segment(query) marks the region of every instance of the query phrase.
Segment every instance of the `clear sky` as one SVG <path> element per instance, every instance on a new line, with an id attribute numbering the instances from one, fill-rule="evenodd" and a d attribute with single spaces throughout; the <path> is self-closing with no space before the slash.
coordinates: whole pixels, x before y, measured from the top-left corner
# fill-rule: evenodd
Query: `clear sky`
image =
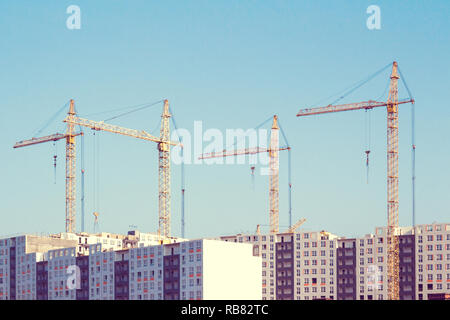
<path id="1" fill-rule="evenodd" d="M 449 222 L 450 160 L 449 58 L 450 54 L 450 3 L 446 0 L 422 1 L 283 1 L 279 0 L 175 1 L 122 0 L 20 1 L 5 0 L 0 2 L 0 129 L 0 162 L 2 170 L 0 186 L 0 234 L 64 231 L 64 169 L 65 145 L 48 143 L 15 150 L 11 147 L 17 141 L 30 138 L 59 109 L 73 97 L 78 112 L 95 120 L 106 120 L 111 114 L 96 113 L 168 98 L 178 126 L 192 131 L 195 120 L 202 121 L 204 129 L 253 128 L 274 114 L 278 115 L 292 149 L 293 221 L 306 217 L 303 229 L 326 230 L 344 236 L 363 235 L 386 223 L 386 109 L 371 111 L 370 179 L 367 185 L 365 162 L 365 111 L 297 118 L 296 113 L 366 77 L 396 59 L 416 101 L 416 223 Z M 133 225 L 142 231 L 156 232 L 157 228 L 158 205 L 157 152 L 155 144 L 106 133 L 100 133 L 98 149 L 94 154 L 93 134 L 86 131 L 86 230 L 93 231 L 93 210 L 99 210 L 101 231 L 124 233 Z M 256 175 L 253 189 L 249 164 L 241 165 L 190 165 L 186 167 L 186 236 L 191 238 L 254 231 L 257 224 L 268 224 L 268 177 Z M 411 106 L 400 107 L 400 226 L 412 224 L 411 171 Z M 161 105 L 110 122 L 137 129 L 155 130 L 160 119 Z M 384 91 L 390 74 L 388 70 L 341 103 L 378 98 Z M 172 172 L 172 235 L 180 236 L 180 167 L 174 165 Z M 287 155 L 282 152 L 280 164 L 280 225 L 283 230 L 288 224 L 287 189 Z M 81 8 L 81 30 L 68 30 L 66 8 L 73 4 Z M 369 30 L 366 25 L 369 5 L 378 5 L 381 10 L 381 30 Z M 41 135 L 64 131 L 63 112 Z M 79 182 L 78 178 L 77 225 L 80 229 Z M 53 155 L 58 154 L 56 179 L 54 184 Z M 408 97 L 404 87 L 400 85 L 399 98 Z M 99 179 L 94 193 L 94 175 Z M 95 158 L 100 165 L 95 169 Z"/>

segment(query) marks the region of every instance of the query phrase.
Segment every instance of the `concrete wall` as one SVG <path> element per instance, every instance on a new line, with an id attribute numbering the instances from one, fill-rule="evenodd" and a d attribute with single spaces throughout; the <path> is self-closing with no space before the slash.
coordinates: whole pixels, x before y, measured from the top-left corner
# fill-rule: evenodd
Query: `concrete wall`
<path id="1" fill-rule="evenodd" d="M 65 248 L 72 248 L 77 246 L 77 240 L 67 240 L 55 238 L 41 237 L 37 236 L 27 235 L 26 238 L 26 244 L 25 248 L 27 254 L 37 252 L 46 252 L 50 250 Z"/>
<path id="2" fill-rule="evenodd" d="M 203 240 L 203 300 L 210 300 L 216 299 L 221 300 L 226 300 L 230 299 L 237 300 L 262 300 L 262 287 L 261 280 L 262 276 L 261 265 L 262 261 L 260 257 L 253 256 L 253 244 L 247 244 L 234 243 L 212 240 Z"/>

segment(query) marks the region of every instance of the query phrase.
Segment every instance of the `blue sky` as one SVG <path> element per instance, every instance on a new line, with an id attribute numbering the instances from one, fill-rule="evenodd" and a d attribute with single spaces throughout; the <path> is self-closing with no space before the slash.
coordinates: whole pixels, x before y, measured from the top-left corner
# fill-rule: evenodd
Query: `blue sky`
<path id="1" fill-rule="evenodd" d="M 365 115 L 363 111 L 299 118 L 296 113 L 366 77 L 393 61 L 397 60 L 416 101 L 416 223 L 448 222 L 449 215 L 450 111 L 448 107 L 450 30 L 450 6 L 448 1 L 209 1 L 43 1 L 0 1 L 0 128 L 0 163 L 3 170 L 0 185 L 0 235 L 27 232 L 59 232 L 64 230 L 64 142 L 58 142 L 56 149 L 58 157 L 55 185 L 52 160 L 56 148 L 50 143 L 15 150 L 11 147 L 16 141 L 30 138 L 69 99 L 74 98 L 78 112 L 86 115 L 168 98 L 178 126 L 192 131 L 195 120 L 202 121 L 204 129 L 252 128 L 274 114 L 278 115 L 292 149 L 293 221 L 306 217 L 303 229 L 326 230 L 345 236 L 363 235 L 386 223 L 386 110 L 372 110 L 370 180 L 366 184 L 365 153 Z M 101 231 L 125 233 L 133 224 L 143 231 L 155 232 L 157 228 L 157 150 L 154 144 L 106 133 L 100 134 L 99 170 L 94 169 L 93 135 L 86 132 L 86 230 L 93 231 L 93 210 L 99 209 Z M 249 164 L 230 166 L 186 166 L 186 237 L 197 237 L 255 231 L 256 224 L 268 224 L 268 177 L 256 175 L 253 189 Z M 403 105 L 400 114 L 400 225 L 411 225 L 411 106 Z M 161 108 L 156 107 L 118 119 L 112 123 L 138 129 L 154 130 L 159 121 Z M 390 75 L 387 71 L 343 101 L 350 102 L 378 98 L 383 92 Z M 172 233 L 180 236 L 180 167 L 172 166 Z M 280 226 L 287 226 L 287 155 L 282 153 L 280 167 Z M 81 8 L 81 30 L 66 29 L 66 8 L 73 3 Z M 381 30 L 368 30 L 366 8 L 373 3 L 381 8 Z M 64 130 L 62 114 L 41 135 Z M 92 115 L 93 120 L 105 120 L 110 114 Z M 98 175 L 98 192 L 94 193 L 94 174 Z M 407 97 L 404 87 L 400 86 L 399 97 Z M 78 229 L 80 220 L 78 201 Z"/>

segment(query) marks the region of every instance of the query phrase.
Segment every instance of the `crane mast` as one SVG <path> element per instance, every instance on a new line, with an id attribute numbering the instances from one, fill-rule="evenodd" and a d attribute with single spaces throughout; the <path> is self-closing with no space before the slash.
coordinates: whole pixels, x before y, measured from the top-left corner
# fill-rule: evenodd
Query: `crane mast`
<path id="1" fill-rule="evenodd" d="M 163 239 L 170 236 L 170 163 L 170 145 L 166 142 L 170 140 L 170 123 L 169 121 L 171 116 L 169 110 L 169 105 L 168 100 L 165 100 L 163 111 L 161 118 L 160 138 L 161 142 L 158 143 L 159 157 L 159 226 L 158 233 Z"/>
<path id="2" fill-rule="evenodd" d="M 270 188 L 269 192 L 270 218 L 270 233 L 275 234 L 279 232 L 279 155 L 278 151 L 279 143 L 279 129 L 277 121 L 277 116 L 275 115 L 273 119 L 273 122 L 271 130 L 271 135 L 269 157 L 269 184 Z"/>
<path id="3" fill-rule="evenodd" d="M 396 234 L 397 229 L 399 225 L 399 204 L 398 193 L 399 189 L 398 180 L 398 106 L 398 81 L 399 77 L 397 71 L 397 62 L 393 62 L 387 107 L 387 194 L 388 200 L 387 209 L 388 213 L 387 230 L 388 262 L 388 298 L 391 300 L 399 300 L 399 240 Z"/>
<path id="4" fill-rule="evenodd" d="M 76 207 L 75 195 L 76 183 L 75 179 L 76 157 L 76 152 L 74 130 L 74 124 L 67 123 L 66 138 L 66 232 L 75 232 L 76 228 Z M 74 102 L 72 98 L 70 101 L 70 107 L 68 115 L 73 116 L 75 115 Z"/>

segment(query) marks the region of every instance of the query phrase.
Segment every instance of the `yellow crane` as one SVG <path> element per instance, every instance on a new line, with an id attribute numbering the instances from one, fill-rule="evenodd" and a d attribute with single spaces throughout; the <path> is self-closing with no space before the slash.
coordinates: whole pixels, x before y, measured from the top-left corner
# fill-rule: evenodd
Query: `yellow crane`
<path id="1" fill-rule="evenodd" d="M 306 222 L 306 220 L 307 219 L 303 218 L 299 220 L 287 230 L 287 233 L 292 233 L 296 231 L 300 226 Z"/>
<path id="2" fill-rule="evenodd" d="M 294 233 L 302 224 L 306 222 L 306 219 L 304 218 L 302 218 L 293 225 L 288 228 L 285 232 L 286 233 Z M 257 224 L 256 230 L 256 234 L 259 235 L 261 235 L 261 225 L 259 224 Z"/>
<path id="3" fill-rule="evenodd" d="M 200 156 L 199 159 L 207 159 L 221 157 L 245 155 L 266 152 L 269 154 L 269 209 L 270 233 L 279 233 L 279 155 L 279 151 L 292 149 L 288 146 L 279 148 L 279 132 L 280 128 L 278 124 L 277 115 L 274 115 L 271 130 L 270 144 L 269 148 L 264 148 L 256 147 L 237 150 L 225 150 L 221 152 L 217 152 L 207 153 Z M 259 228 L 257 232 L 261 232 Z M 290 182 L 288 187 L 291 187 Z"/>
<path id="4" fill-rule="evenodd" d="M 171 116 L 169 109 L 169 104 L 168 100 L 164 100 L 164 104 L 161 119 L 160 137 L 154 136 L 143 130 L 130 129 L 106 123 L 102 121 L 95 121 L 79 117 L 74 113 L 69 113 L 64 122 L 72 125 L 77 125 L 93 129 L 99 131 L 105 131 L 135 138 L 157 143 L 159 154 L 159 221 L 158 236 L 164 240 L 170 236 L 170 146 L 182 145 L 178 142 L 170 141 L 170 135 L 169 120 Z"/>
<path id="5" fill-rule="evenodd" d="M 68 122 L 65 134 L 58 133 L 38 138 L 34 138 L 27 140 L 17 142 L 12 148 L 17 148 L 53 141 L 57 141 L 62 139 L 66 139 L 66 181 L 65 185 L 66 189 L 66 203 L 65 226 L 66 232 L 73 233 L 76 231 L 76 195 L 75 191 L 76 187 L 75 173 L 76 159 L 76 144 L 75 137 L 84 133 L 80 132 L 76 133 L 74 130 L 74 124 Z M 74 103 L 71 99 L 68 115 L 70 117 L 75 115 Z"/>
<path id="6" fill-rule="evenodd" d="M 398 225 L 398 140 L 398 105 L 408 103 L 414 103 L 414 98 L 398 101 L 398 81 L 400 78 L 398 72 L 398 65 L 395 60 L 392 64 L 392 69 L 390 78 L 389 93 L 387 102 L 369 101 L 340 105 L 330 105 L 323 107 L 303 109 L 298 112 L 297 117 L 345 111 L 362 109 L 369 110 L 378 107 L 387 107 L 387 235 L 388 257 L 388 298 L 391 300 L 399 300 L 399 246 L 397 234 Z"/>

